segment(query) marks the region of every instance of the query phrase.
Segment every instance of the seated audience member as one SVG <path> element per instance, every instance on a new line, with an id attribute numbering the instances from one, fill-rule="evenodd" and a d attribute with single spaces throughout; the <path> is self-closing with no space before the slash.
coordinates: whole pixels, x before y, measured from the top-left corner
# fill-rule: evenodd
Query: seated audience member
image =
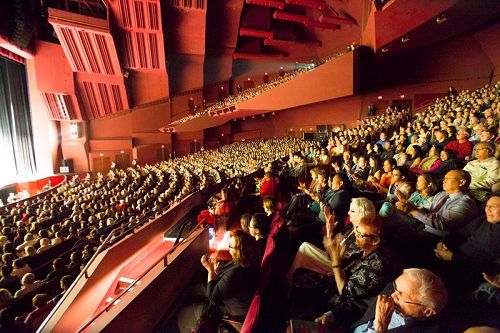
<path id="1" fill-rule="evenodd" d="M 416 184 L 416 191 L 412 193 L 407 201 L 402 200 L 398 200 L 395 204 L 395 208 L 400 211 L 406 213 L 410 210 L 415 208 L 420 209 L 429 209 L 432 203 L 432 199 L 437 192 L 437 186 L 432 176 L 425 174 L 418 176 Z M 392 216 L 390 213 L 388 217 Z"/>
<path id="2" fill-rule="evenodd" d="M 249 225 L 251 217 L 251 214 L 247 213 L 243 214 L 242 214 L 240 218 L 240 223 L 241 229 L 245 232 L 249 233 Z"/>
<path id="3" fill-rule="evenodd" d="M 381 152 L 380 156 L 382 160 L 386 160 L 393 159 L 395 154 L 395 152 L 393 149 L 393 145 L 391 141 L 387 141 L 385 145 L 384 150 L 385 151 Z"/>
<path id="4" fill-rule="evenodd" d="M 11 293 L 12 294 L 14 294 L 20 287 L 21 286 L 19 277 L 12 275 L 12 270 L 13 272 L 12 266 L 8 265 L 5 265 L 0 268 L 0 273 L 1 277 L 0 282 L 0 288 L 4 288 L 8 289 Z"/>
<path id="5" fill-rule="evenodd" d="M 351 177 L 353 181 L 360 180 L 366 180 L 368 177 L 370 169 L 366 157 L 361 155 L 358 159 L 357 164 L 356 162 L 356 167 L 352 169 L 352 173 L 350 173 Z"/>
<path id="6" fill-rule="evenodd" d="M 16 311 L 13 307 L 7 306 L 9 307 L 1 308 L 0 313 L 0 333 L 13 333 L 20 332 L 22 327 L 22 326 L 16 323 Z"/>
<path id="7" fill-rule="evenodd" d="M 443 191 L 436 194 L 428 210 L 415 208 L 410 210 L 407 214 L 416 220 L 424 224 L 424 230 L 430 233 L 441 235 L 446 234 L 446 231 L 451 231 L 459 228 L 470 222 L 477 212 L 477 207 L 473 199 L 465 193 L 470 185 L 470 176 L 467 172 L 457 169 L 448 172 L 443 181 Z"/>
<path id="8" fill-rule="evenodd" d="M 264 177 L 260 180 L 259 193 L 260 197 L 263 198 L 269 196 L 276 196 L 278 187 L 279 185 L 279 180 L 278 178 L 273 176 L 272 172 L 268 171 L 269 172 L 265 172 Z"/>
<path id="9" fill-rule="evenodd" d="M 386 138 L 387 136 L 385 132 L 381 132 L 379 136 L 379 140 L 374 144 L 378 144 L 382 146 L 382 148 L 385 148 L 386 142 L 387 144 Z"/>
<path id="10" fill-rule="evenodd" d="M 229 250 L 233 260 L 221 266 L 217 261 L 204 256 L 200 259 L 203 266 L 208 272 L 208 278 L 206 292 L 206 302 L 193 304 L 184 308 L 179 312 L 178 319 L 178 325 L 181 333 L 190 332 L 199 320 L 203 322 L 211 322 L 215 327 L 218 323 L 222 315 L 228 315 L 234 317 L 244 317 L 246 314 L 255 291 L 257 287 L 260 267 L 260 258 L 258 245 L 253 237 L 237 229 L 231 233 Z"/>
<path id="11" fill-rule="evenodd" d="M 210 225 L 213 226 L 215 222 L 215 216 L 223 216 L 227 217 L 229 216 L 234 204 L 229 197 L 229 191 L 228 187 L 223 187 L 220 192 L 220 199 L 212 203 L 212 207 L 207 210 L 202 210 L 197 218 L 198 223 L 205 221 Z"/>
<path id="12" fill-rule="evenodd" d="M 262 202 L 264 211 L 267 216 L 271 216 L 276 210 L 275 206 L 274 199 L 273 197 L 265 197 Z"/>
<path id="13" fill-rule="evenodd" d="M 24 242 L 16 248 L 17 251 L 21 251 L 25 249 L 25 247 L 32 245 L 36 245 L 34 244 L 38 243 L 38 239 L 31 233 L 27 233 L 24 237 Z"/>
<path id="14" fill-rule="evenodd" d="M 432 170 L 428 170 L 428 172 L 423 173 L 428 173 L 432 175 L 436 180 L 438 184 L 442 183 L 442 179 L 443 179 L 445 174 L 451 170 L 456 169 L 461 169 L 461 163 L 456 157 L 454 151 L 445 149 L 440 152 L 440 157 L 441 163 Z"/>
<path id="15" fill-rule="evenodd" d="M 64 275 L 67 271 L 64 261 L 62 258 L 55 258 L 52 264 L 53 270 L 46 276 L 45 281 L 49 281 L 53 279 L 54 278 Z"/>
<path id="16" fill-rule="evenodd" d="M 333 327 L 338 326 L 351 327 L 350 331 L 357 333 L 371 332 L 456 332 L 450 328 L 454 325 L 445 319 L 443 311 L 448 301 L 448 293 L 444 284 L 438 276 L 427 269 L 411 268 L 405 270 L 392 284 L 387 286 L 378 296 L 373 298 L 366 304 L 348 304 L 352 307 L 338 306 L 315 320 L 321 326 Z"/>
<path id="17" fill-rule="evenodd" d="M 437 130 L 434 132 L 434 136 L 435 140 L 431 141 L 431 145 L 432 144 L 441 150 L 443 150 L 445 146 L 449 143 L 448 137 L 448 133 L 445 131 L 441 130 Z"/>
<path id="18" fill-rule="evenodd" d="M 456 140 L 450 141 L 445 147 L 445 149 L 449 149 L 453 151 L 456 155 L 458 159 L 464 160 L 468 160 L 471 156 L 473 147 L 473 144 L 468 140 L 470 135 L 466 127 L 460 127 L 457 132 L 457 136 Z"/>
<path id="19" fill-rule="evenodd" d="M 267 239 L 270 229 L 271 225 L 271 221 L 268 215 L 261 213 L 257 213 L 252 216 L 248 227 L 250 235 L 255 238 L 260 248 L 262 254 L 263 254 L 266 246 Z"/>
<path id="20" fill-rule="evenodd" d="M 494 184 L 500 181 L 500 163 L 494 156 L 495 150 L 496 148 L 494 143 L 486 142 L 479 142 L 474 148 L 476 159 L 467 163 L 463 169 L 471 174 L 471 183 L 469 187 L 473 196 L 478 200 L 482 202 L 485 202 L 491 193 L 491 189 Z"/>
<path id="21" fill-rule="evenodd" d="M 35 247 L 30 245 L 31 246 L 27 246 L 24 248 L 24 252 L 23 257 L 31 257 L 37 255 Z"/>
<path id="22" fill-rule="evenodd" d="M 410 183 L 406 182 L 406 177 L 404 173 L 401 168 L 395 168 L 392 172 L 392 177 L 391 184 L 389 187 L 385 201 L 380 209 L 379 214 L 383 217 L 387 216 L 392 209 L 393 209 L 394 203 L 398 201 L 407 202 L 409 198 L 412 193 L 412 187 Z"/>
<path id="23" fill-rule="evenodd" d="M 70 287 L 74 281 L 75 279 L 73 276 L 69 275 L 64 275 L 60 280 L 60 286 L 61 292 L 52 299 L 51 302 L 56 304 L 62 297 Z"/>
<path id="24" fill-rule="evenodd" d="M 15 300 L 14 298 L 8 289 L 2 288 L 0 288 L 0 309 L 8 306 L 12 306 L 15 302 Z"/>
<path id="25" fill-rule="evenodd" d="M 303 268 L 323 274 L 328 274 L 331 270 L 332 262 L 328 252 L 324 251 L 309 243 L 302 243 L 298 250 L 288 273 L 288 280 L 291 282 L 296 269 Z M 349 207 L 349 214 L 344 227 L 344 232 L 347 245 L 353 243 L 352 235 L 356 226 L 362 221 L 372 224 L 376 217 L 376 211 L 372 202 L 365 198 L 353 198 Z M 325 242 L 332 245 L 331 239 L 334 235 L 333 231 L 337 224 L 342 224 L 343 222 L 337 220 L 334 211 L 330 211 L 327 206 L 323 208 L 326 221 L 327 231 Z"/>
<path id="26" fill-rule="evenodd" d="M 339 228 L 343 226 L 349 210 L 349 205 L 351 201 L 351 197 L 347 188 L 349 182 L 346 175 L 342 173 L 335 175 L 329 179 L 329 187 L 321 201 L 322 205 L 326 205 L 328 207 L 329 211 L 333 211 L 337 221 L 340 221 Z M 318 216 L 319 221 L 323 224 L 327 223 L 326 222 L 326 218 L 324 214 L 324 210 L 320 209 Z M 339 232 L 342 232 L 343 230 L 338 229 Z"/>
<path id="27" fill-rule="evenodd" d="M 438 167 L 442 162 L 440 158 L 440 155 L 441 151 L 438 147 L 434 146 L 432 146 L 429 150 L 428 155 L 422 159 L 418 166 L 416 168 L 412 168 L 411 167 L 410 172 L 416 174 L 426 173 L 432 171 Z"/>
<path id="28" fill-rule="evenodd" d="M 13 261 L 13 270 L 12 275 L 14 275 L 20 278 L 21 278 L 25 275 L 23 274 L 29 273 L 32 271 L 29 265 L 25 263 L 23 259 L 22 258 L 18 258 Z"/>
<path id="29" fill-rule="evenodd" d="M 41 238 L 39 242 L 40 242 L 40 246 L 37 251 L 38 255 L 40 253 L 42 253 L 51 248 L 52 246 L 49 238 Z"/>
<path id="30" fill-rule="evenodd" d="M 415 168 L 419 165 L 422 160 L 422 151 L 419 145 L 412 145 L 408 147 L 407 151 L 408 157 L 405 162 L 404 167 L 407 169 Z"/>
<path id="31" fill-rule="evenodd" d="M 368 183 L 375 187 L 377 193 L 383 194 L 385 196 L 391 183 L 392 179 L 392 170 L 396 165 L 395 160 L 391 159 L 389 160 L 384 160 L 383 165 L 383 172 L 379 180 L 375 177 L 368 178 Z"/>
<path id="32" fill-rule="evenodd" d="M 396 165 L 399 167 L 404 166 L 408 158 L 408 155 L 406 154 L 404 144 L 400 143 L 397 143 L 395 149 L 395 154 L 393 157 L 396 162 Z"/>
<path id="33" fill-rule="evenodd" d="M 32 273 L 27 273 L 22 277 L 21 282 L 21 289 L 20 289 L 16 292 L 14 297 L 19 299 L 33 291 L 45 285 L 45 282 L 41 280 L 37 280 L 35 279 L 35 275 Z"/>
<path id="34" fill-rule="evenodd" d="M 485 209 L 486 216 L 482 216 L 475 219 L 462 228 L 456 231 L 437 244 L 435 251 L 436 257 L 449 264 L 444 266 L 440 265 L 448 275 L 452 284 L 463 292 L 468 282 L 476 282 L 480 276 L 480 272 L 488 271 L 494 266 L 495 260 L 500 257 L 500 196 L 493 196 L 487 201 Z M 460 280 L 456 280 L 457 273 L 460 277 Z"/>
<path id="35" fill-rule="evenodd" d="M 49 298 L 47 294 L 37 294 L 32 298 L 32 303 L 35 308 L 33 311 L 26 315 L 24 322 L 25 327 L 23 328 L 27 332 L 35 332 L 56 304 L 49 303 Z"/>
<path id="36" fill-rule="evenodd" d="M 394 260 L 393 254 L 385 246 L 382 241 L 381 224 L 377 220 L 369 221 L 361 221 L 353 228 L 355 241 L 346 246 L 342 234 L 337 234 L 333 239 L 325 237 L 325 246 L 328 256 L 316 248 L 312 248 L 319 256 L 308 264 L 314 269 L 321 270 L 320 274 L 329 274 L 334 280 L 329 282 L 330 278 L 326 279 L 320 278 L 317 285 L 311 281 L 318 273 L 310 273 L 298 275 L 294 281 L 292 293 L 298 289 L 321 288 L 321 284 L 327 290 L 332 283 L 335 287 L 333 289 L 333 297 L 328 300 L 322 299 L 317 299 L 318 295 L 312 291 L 306 294 L 315 296 L 316 306 L 316 313 L 323 311 L 325 306 L 335 306 L 343 302 L 373 297 L 389 281 L 400 271 L 401 267 L 396 267 L 397 260 Z M 298 264 L 297 256 L 294 265 Z M 330 265 L 326 265 L 329 261 Z"/>

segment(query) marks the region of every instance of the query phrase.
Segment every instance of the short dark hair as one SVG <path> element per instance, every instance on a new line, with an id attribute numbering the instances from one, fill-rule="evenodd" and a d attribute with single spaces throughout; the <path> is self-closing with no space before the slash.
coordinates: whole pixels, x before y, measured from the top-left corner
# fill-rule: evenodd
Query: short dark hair
<path id="1" fill-rule="evenodd" d="M 266 214 L 262 213 L 257 213 L 253 215 L 249 225 L 252 224 L 252 220 L 253 222 L 253 228 L 259 230 L 262 236 L 267 237 L 268 233 L 269 235 L 271 221 L 270 220 L 270 219 Z"/>

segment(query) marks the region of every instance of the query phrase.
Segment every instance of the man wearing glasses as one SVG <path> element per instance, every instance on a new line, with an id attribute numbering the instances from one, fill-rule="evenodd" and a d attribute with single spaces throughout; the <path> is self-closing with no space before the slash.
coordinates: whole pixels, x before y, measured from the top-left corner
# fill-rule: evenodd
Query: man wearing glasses
<path id="1" fill-rule="evenodd" d="M 447 290 L 440 278 L 430 271 L 425 269 L 412 268 L 406 270 L 392 283 L 388 285 L 380 295 L 371 299 L 365 308 L 361 306 L 357 308 L 353 307 L 337 307 L 330 312 L 315 320 L 319 325 L 336 326 L 336 319 L 346 319 L 346 309 L 355 310 L 350 314 L 359 314 L 365 309 L 364 313 L 361 318 L 351 326 L 355 333 L 396 332 L 450 332 L 448 324 L 440 315 L 449 300 Z"/>
<path id="2" fill-rule="evenodd" d="M 477 207 L 473 199 L 465 193 L 469 186 L 471 179 L 470 174 L 464 170 L 456 169 L 448 172 L 443 180 L 443 191 L 438 193 L 433 199 L 429 210 L 418 209 L 416 208 L 409 211 L 408 214 L 415 219 L 424 224 L 424 230 L 429 233 L 441 236 L 445 235 L 449 231 L 456 229 L 463 226 L 472 220 L 477 214 Z"/>

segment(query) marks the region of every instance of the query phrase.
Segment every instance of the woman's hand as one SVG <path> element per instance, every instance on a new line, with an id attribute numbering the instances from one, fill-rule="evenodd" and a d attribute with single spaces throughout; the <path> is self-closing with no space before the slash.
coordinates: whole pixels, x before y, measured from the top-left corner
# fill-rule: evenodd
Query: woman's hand
<path id="1" fill-rule="evenodd" d="M 336 235 L 335 236 L 329 244 L 328 243 L 329 247 L 327 249 L 331 257 L 332 263 L 333 266 L 340 265 L 340 264 L 345 252 L 344 236 L 340 233 Z"/>
<path id="2" fill-rule="evenodd" d="M 205 269 L 209 272 L 215 272 L 216 268 L 217 265 L 217 268 L 219 264 L 218 263 L 215 259 L 210 258 L 209 255 L 202 255 L 201 259 L 201 263 Z"/>
<path id="3" fill-rule="evenodd" d="M 333 231 L 337 223 L 335 220 L 335 212 L 330 210 L 328 206 L 327 205 L 323 205 L 323 212 L 325 217 L 326 225 L 326 234 L 327 238 L 332 238 L 333 236 Z"/>

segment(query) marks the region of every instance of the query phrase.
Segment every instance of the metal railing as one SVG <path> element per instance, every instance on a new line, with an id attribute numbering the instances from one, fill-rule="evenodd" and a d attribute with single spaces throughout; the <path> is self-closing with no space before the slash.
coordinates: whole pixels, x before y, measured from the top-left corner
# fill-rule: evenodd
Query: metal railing
<path id="1" fill-rule="evenodd" d="M 163 261 L 177 249 L 187 239 L 197 230 L 203 227 L 203 223 L 199 223 L 196 227 L 192 229 L 189 233 L 183 240 L 179 241 L 181 233 L 179 233 L 173 247 L 163 256 L 158 259 L 152 264 L 137 278 L 131 283 L 118 295 L 108 302 L 108 304 L 103 308 L 84 323 L 76 332 L 79 333 L 83 331 L 104 313 L 107 312 L 114 303 L 121 298 L 146 275 L 162 261 Z M 185 225 L 183 225 L 182 231 Z"/>

